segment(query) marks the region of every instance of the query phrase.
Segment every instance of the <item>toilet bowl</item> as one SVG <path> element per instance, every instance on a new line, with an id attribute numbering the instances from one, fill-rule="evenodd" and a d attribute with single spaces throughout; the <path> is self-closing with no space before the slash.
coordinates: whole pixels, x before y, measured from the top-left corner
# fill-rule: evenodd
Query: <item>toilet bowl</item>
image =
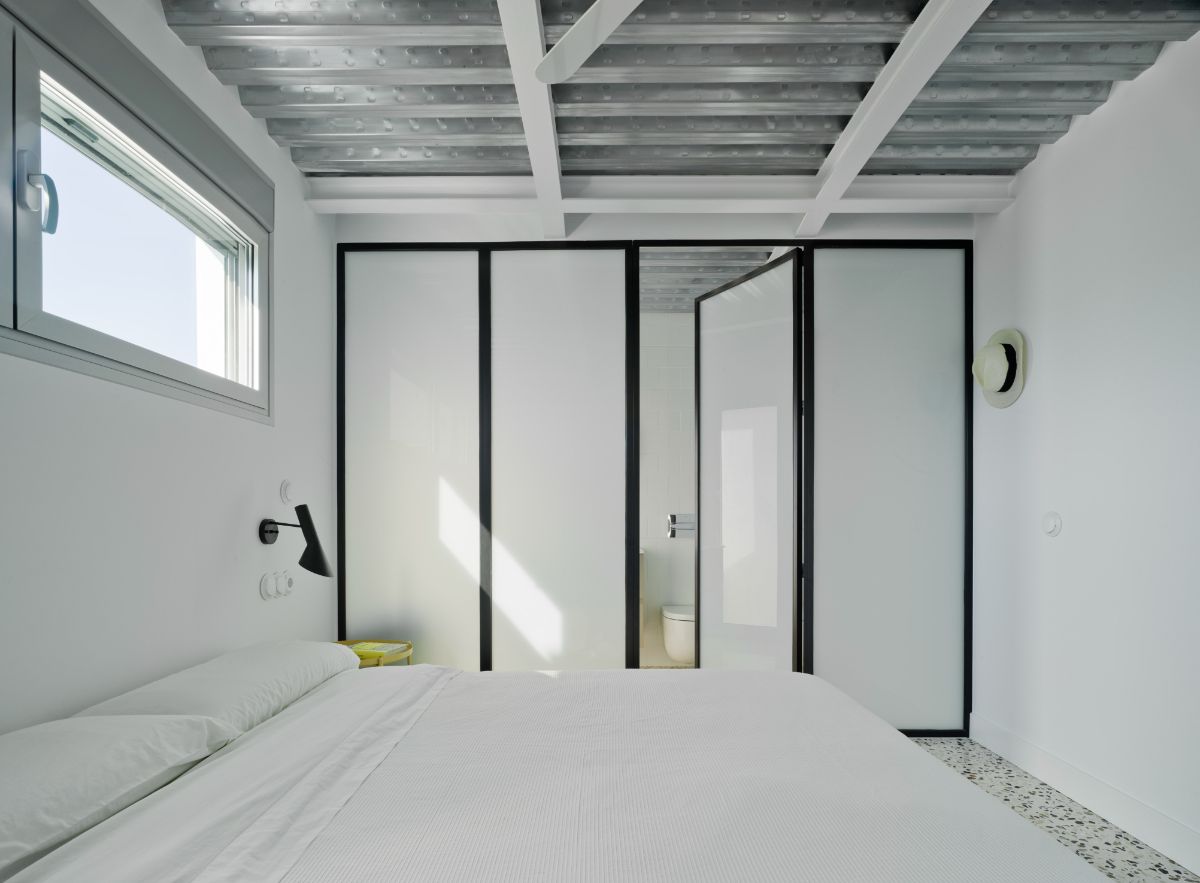
<path id="1" fill-rule="evenodd" d="M 669 658 L 675 662 L 687 665 L 695 665 L 695 609 L 693 605 L 664 605 L 662 609 L 662 620 L 665 649 Z"/>

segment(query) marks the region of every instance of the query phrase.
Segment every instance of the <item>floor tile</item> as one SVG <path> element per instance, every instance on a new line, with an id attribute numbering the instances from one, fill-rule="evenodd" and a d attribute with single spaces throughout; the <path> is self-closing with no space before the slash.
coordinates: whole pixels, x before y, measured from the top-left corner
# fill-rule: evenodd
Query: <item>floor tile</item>
<path id="1" fill-rule="evenodd" d="M 915 742 L 1039 827 L 1056 837 L 1059 841 L 1119 883 L 1140 883 L 1144 881 L 1183 881 L 1187 883 L 1200 883 L 1200 876 L 1189 871 L 1096 814 L 977 743 L 967 738 L 914 738 Z"/>

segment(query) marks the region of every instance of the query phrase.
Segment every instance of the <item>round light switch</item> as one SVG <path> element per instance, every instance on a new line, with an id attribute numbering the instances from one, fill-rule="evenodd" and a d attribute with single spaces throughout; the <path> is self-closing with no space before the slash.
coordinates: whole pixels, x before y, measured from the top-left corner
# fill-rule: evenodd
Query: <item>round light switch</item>
<path id="1" fill-rule="evenodd" d="M 1062 527 L 1062 519 L 1060 514 L 1054 511 L 1051 511 L 1046 513 L 1043 519 L 1042 527 L 1045 534 L 1051 537 L 1055 537 L 1060 534 Z"/>

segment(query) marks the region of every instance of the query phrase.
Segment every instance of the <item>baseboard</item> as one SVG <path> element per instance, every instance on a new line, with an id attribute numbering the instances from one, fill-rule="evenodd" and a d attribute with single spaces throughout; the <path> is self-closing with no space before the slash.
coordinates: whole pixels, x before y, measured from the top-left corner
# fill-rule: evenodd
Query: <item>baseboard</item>
<path id="1" fill-rule="evenodd" d="M 978 714 L 970 716 L 970 737 L 1124 830 L 1193 872 L 1200 872 L 1200 832 L 1148 805 Z"/>
<path id="2" fill-rule="evenodd" d="M 904 735 L 911 738 L 939 738 L 964 737 L 968 734 L 962 729 L 907 729 L 901 728 L 900 732 Z"/>

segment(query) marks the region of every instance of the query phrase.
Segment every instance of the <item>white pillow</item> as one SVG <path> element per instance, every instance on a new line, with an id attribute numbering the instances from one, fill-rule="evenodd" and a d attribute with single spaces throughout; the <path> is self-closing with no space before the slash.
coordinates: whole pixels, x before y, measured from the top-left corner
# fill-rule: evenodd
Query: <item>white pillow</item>
<path id="1" fill-rule="evenodd" d="M 336 674 L 358 667 L 359 659 L 348 647 L 334 643 L 296 640 L 264 643 L 231 652 L 164 678 L 79 712 L 79 716 L 156 714 L 163 715 L 181 714 L 211 717 L 228 726 L 240 735 L 273 716 L 296 700 Z"/>
<path id="2" fill-rule="evenodd" d="M 120 811 L 183 773 L 192 765 L 213 753 L 237 735 L 219 722 L 205 717 L 128 715 L 63 719 L 0 735 L 0 876 L 0 880 L 34 861 L 63 842 Z"/>

